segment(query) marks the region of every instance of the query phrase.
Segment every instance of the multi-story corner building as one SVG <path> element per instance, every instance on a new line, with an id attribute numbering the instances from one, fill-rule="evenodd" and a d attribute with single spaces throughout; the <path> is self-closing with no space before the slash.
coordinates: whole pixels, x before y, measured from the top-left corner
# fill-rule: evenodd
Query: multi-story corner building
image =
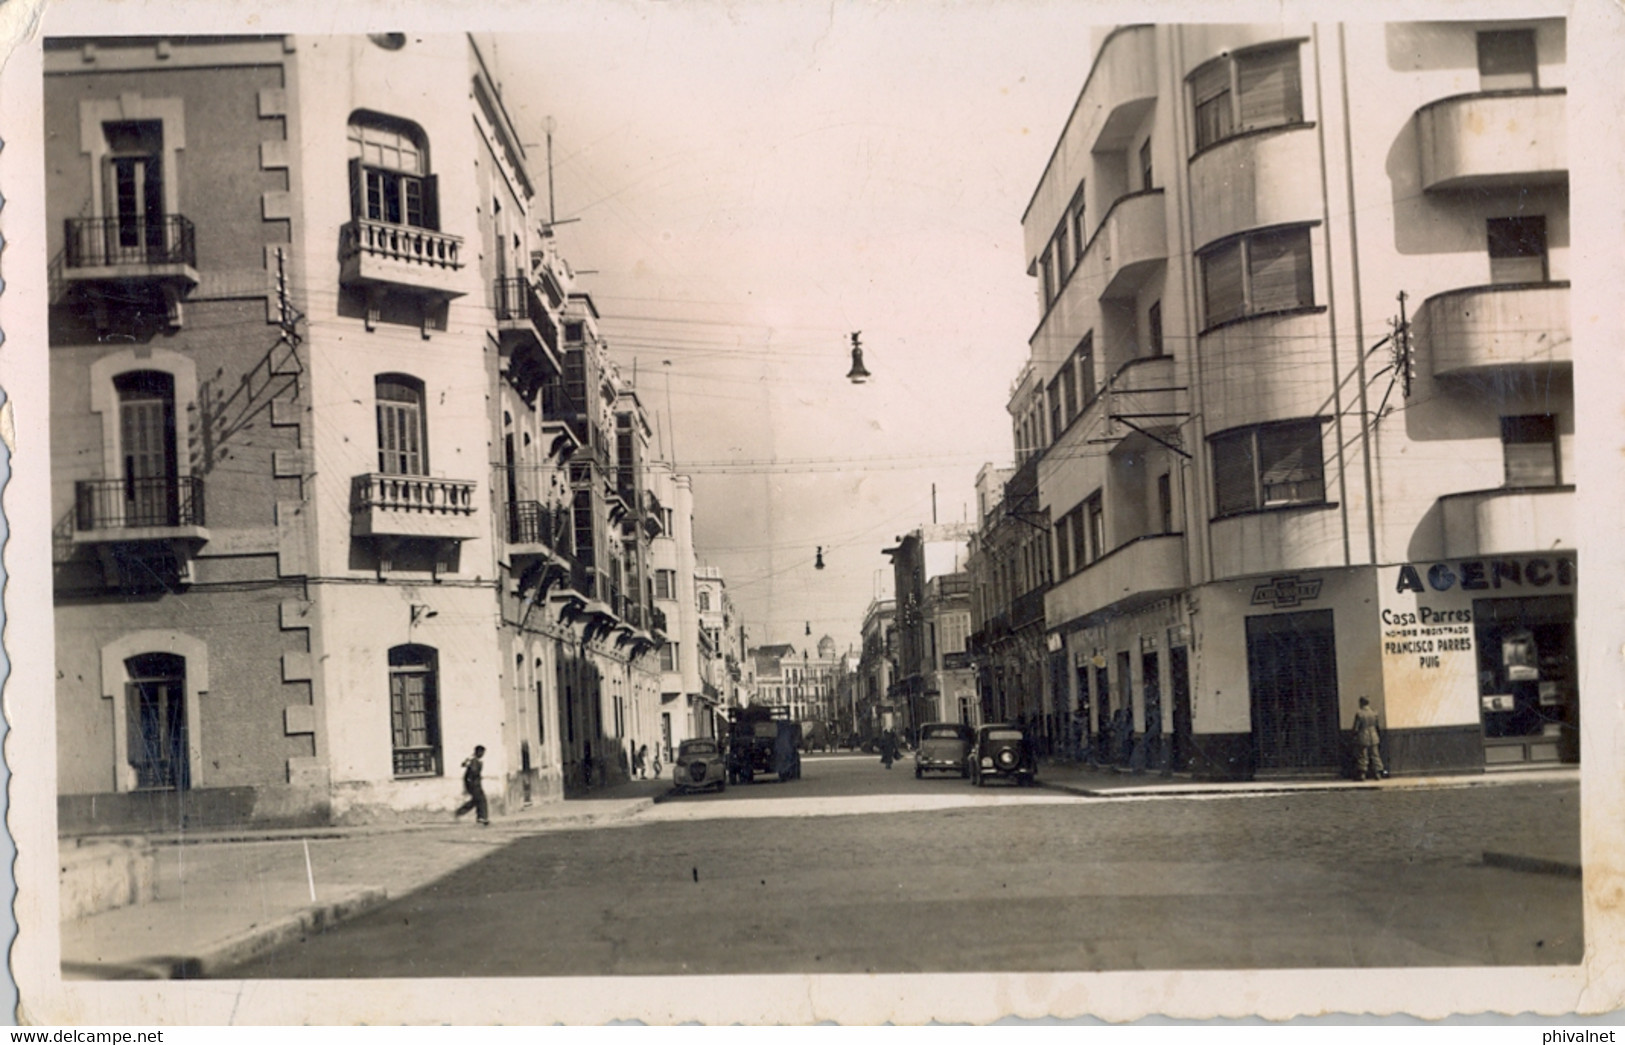
<path id="1" fill-rule="evenodd" d="M 523 149 L 484 57 L 469 37 L 62 39 L 46 46 L 50 210 L 54 242 L 51 345 L 61 809 L 64 827 L 440 815 L 460 800 L 459 762 L 480 744 L 494 807 L 615 778 L 640 691 L 653 695 L 653 635 L 627 591 L 626 505 L 610 468 L 618 390 L 595 330 L 596 315 L 538 233 Z M 414 74 L 427 66 L 458 76 L 466 91 Z"/>
<path id="2" fill-rule="evenodd" d="M 1093 66 L 1023 218 L 1041 316 L 1030 342 L 1032 382 L 1011 399 L 1019 447 L 1038 441 L 1037 498 L 1053 523 L 1053 584 L 1044 596 L 1052 706 L 1091 709 L 1088 731 L 1111 756 L 1217 776 L 1339 772 L 1347 758 L 1342 740 L 1361 696 L 1380 709 L 1393 772 L 1456 771 L 1577 757 L 1572 358 L 1570 348 L 1564 20 L 1117 27 L 1099 39 Z"/>
<path id="3" fill-rule="evenodd" d="M 660 734 L 662 742 L 673 754 L 684 738 L 716 736 L 716 715 L 721 701 L 707 692 L 705 658 L 712 656 L 711 636 L 702 636 L 693 535 L 693 491 L 690 477 L 674 474 L 669 463 L 656 462 L 650 473 L 651 489 L 662 510 L 667 528 L 651 544 L 651 575 L 654 601 L 665 642 L 658 651 L 661 674 Z"/>
<path id="4" fill-rule="evenodd" d="M 740 707 L 739 690 L 741 678 L 741 640 L 735 611 L 720 568 L 700 565 L 695 572 L 696 607 L 702 650 L 709 654 L 702 664 L 702 693 L 714 717 L 726 715 L 728 709 Z"/>
<path id="5" fill-rule="evenodd" d="M 970 630 L 969 579 L 965 573 L 972 525 L 962 523 L 925 525 L 899 538 L 897 546 L 882 550 L 892 559 L 896 610 L 897 648 L 896 676 L 890 694 L 904 718 L 900 726 L 912 735 L 923 722 L 959 721 L 958 696 L 974 697 L 973 673 L 964 654 Z M 956 602 L 948 615 L 954 626 L 952 652 L 958 655 L 948 697 L 942 692 L 934 634 L 937 624 L 937 602 L 951 595 Z M 940 577 L 947 586 L 931 584 Z M 962 694 L 962 681 L 972 687 Z"/>
<path id="6" fill-rule="evenodd" d="M 1036 478 L 1038 454 L 1027 450 L 1018 469 L 983 467 L 976 478 L 978 526 L 971 535 L 967 571 L 971 577 L 972 647 L 982 721 L 1037 723 L 1047 730 L 1046 740 L 1059 740 L 1069 735 L 1069 708 L 1051 706 L 1045 699 L 1046 687 L 1042 673 L 1047 662 L 1043 596 L 1049 581 L 1050 538 L 1047 513 L 1039 508 Z M 1015 419 L 1018 442 L 1024 420 Z"/>
<path id="7" fill-rule="evenodd" d="M 862 647 L 857 666 L 857 677 L 854 683 L 857 729 L 862 739 L 868 740 L 884 732 L 898 727 L 892 697 L 897 668 L 896 603 L 894 599 L 873 599 L 867 607 L 861 629 Z"/>

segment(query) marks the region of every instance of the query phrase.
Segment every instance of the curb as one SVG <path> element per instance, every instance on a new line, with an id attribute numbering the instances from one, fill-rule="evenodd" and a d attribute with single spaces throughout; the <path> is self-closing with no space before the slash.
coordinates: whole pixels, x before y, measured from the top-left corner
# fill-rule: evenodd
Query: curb
<path id="1" fill-rule="evenodd" d="M 204 949 L 198 955 L 164 960 L 169 969 L 161 978 L 178 979 L 208 978 L 217 975 L 224 970 L 292 940 L 323 931 L 347 920 L 382 906 L 388 899 L 384 889 L 367 887 L 335 900 L 310 906 L 263 925 L 252 927 Z"/>
<path id="2" fill-rule="evenodd" d="M 1483 865 L 1524 872 L 1548 874 L 1577 879 L 1582 879 L 1582 868 L 1578 863 L 1534 857 L 1517 854 L 1485 850 L 1482 854 Z"/>

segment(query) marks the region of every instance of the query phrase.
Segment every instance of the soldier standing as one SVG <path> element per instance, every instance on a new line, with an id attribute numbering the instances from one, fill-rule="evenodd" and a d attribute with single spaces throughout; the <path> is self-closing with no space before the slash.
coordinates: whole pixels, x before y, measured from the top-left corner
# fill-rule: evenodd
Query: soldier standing
<path id="1" fill-rule="evenodd" d="M 1372 778 L 1385 778 L 1390 775 L 1385 768 L 1380 753 L 1379 717 L 1377 712 L 1371 708 L 1368 698 L 1360 696 L 1358 709 L 1355 714 L 1353 728 L 1357 749 L 1357 779 L 1365 779 L 1369 771 Z"/>

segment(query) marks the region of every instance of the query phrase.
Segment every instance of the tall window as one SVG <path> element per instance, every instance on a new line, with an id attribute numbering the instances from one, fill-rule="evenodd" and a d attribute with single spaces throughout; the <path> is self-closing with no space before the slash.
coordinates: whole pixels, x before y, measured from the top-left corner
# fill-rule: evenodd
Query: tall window
<path id="1" fill-rule="evenodd" d="M 1061 383 L 1061 379 L 1058 374 L 1049 384 L 1048 389 L 1051 441 L 1057 440 L 1064 429 L 1063 402 Z"/>
<path id="2" fill-rule="evenodd" d="M 353 217 L 385 223 L 438 230 L 437 179 L 429 173 L 426 141 L 420 129 L 408 122 L 378 114 L 354 114 L 349 125 L 349 147 Z"/>
<path id="3" fill-rule="evenodd" d="M 1148 355 L 1152 357 L 1161 357 L 1164 353 L 1163 330 L 1161 305 L 1159 300 L 1150 305 L 1147 312 L 1147 333 Z"/>
<path id="4" fill-rule="evenodd" d="M 1079 409 L 1076 366 L 1077 361 L 1074 357 L 1068 359 L 1061 373 L 1061 379 L 1066 423 L 1070 424 L 1077 416 Z"/>
<path id="5" fill-rule="evenodd" d="M 1089 562 L 1098 561 L 1106 552 L 1106 536 L 1104 530 L 1103 501 L 1101 492 L 1097 491 L 1089 497 L 1085 504 L 1085 515 L 1088 533 Z"/>
<path id="6" fill-rule="evenodd" d="M 672 672 L 678 670 L 677 644 L 673 642 L 668 642 L 660 647 L 659 658 L 660 670 L 664 672 Z"/>
<path id="7" fill-rule="evenodd" d="M 436 776 L 442 773 L 442 759 L 437 680 L 437 653 L 433 648 L 414 644 L 392 647 L 388 653 L 393 761 L 393 773 L 397 777 Z"/>
<path id="8" fill-rule="evenodd" d="M 1297 123 L 1303 121 L 1298 43 L 1290 43 L 1222 57 L 1200 67 L 1191 77 L 1196 148 L 1200 150 L 1243 131 Z"/>
<path id="9" fill-rule="evenodd" d="M 1087 232 L 1085 216 L 1085 183 L 1080 183 L 1069 208 L 1069 218 L 1074 262 L 1082 259 L 1087 243 Z"/>
<path id="10" fill-rule="evenodd" d="M 155 260 L 163 254 L 165 245 L 162 122 L 157 120 L 110 122 L 103 127 L 109 151 L 105 183 L 108 201 L 107 215 L 114 219 L 107 240 L 107 262 L 144 260 L 150 254 Z"/>
<path id="11" fill-rule="evenodd" d="M 1534 31 L 1530 30 L 1500 30 L 1477 33 L 1478 64 L 1480 75 L 1480 88 L 1485 91 L 1531 89 L 1539 85 Z"/>
<path id="12" fill-rule="evenodd" d="M 1039 273 L 1041 281 L 1044 305 L 1047 309 L 1055 300 L 1056 293 L 1055 272 L 1053 262 L 1053 244 L 1051 249 L 1046 249 L 1038 263 Z"/>
<path id="13" fill-rule="evenodd" d="M 666 569 L 658 569 L 654 571 L 655 595 L 656 599 L 676 599 L 675 571 Z"/>
<path id="14" fill-rule="evenodd" d="M 698 594 L 698 608 L 700 612 L 710 612 L 711 608 L 711 600 L 709 591 L 701 590 Z"/>
<path id="15" fill-rule="evenodd" d="M 1165 472 L 1159 475 L 1157 481 L 1157 492 L 1158 514 L 1160 533 L 1167 534 L 1173 533 L 1173 513 L 1170 474 Z"/>
<path id="16" fill-rule="evenodd" d="M 375 379 L 379 471 L 384 474 L 405 475 L 428 475 L 426 422 L 424 406 L 424 388 L 422 382 L 404 375 L 388 374 Z"/>
<path id="17" fill-rule="evenodd" d="M 137 788 L 152 790 L 184 790 L 189 786 L 188 733 L 185 711 L 185 658 L 171 653 L 148 653 L 129 658 L 125 663 L 128 680 L 125 693 L 127 760 L 135 771 Z"/>
<path id="18" fill-rule="evenodd" d="M 1309 228 L 1303 226 L 1257 232 L 1234 238 L 1201 253 L 1205 328 L 1209 328 L 1233 319 L 1313 306 L 1314 300 Z"/>
<path id="19" fill-rule="evenodd" d="M 1322 454 L 1320 421 L 1311 420 L 1274 424 L 1224 433 L 1211 439 L 1214 472 L 1216 514 L 1220 516 L 1265 508 L 1324 502 L 1324 464 Z"/>
<path id="20" fill-rule="evenodd" d="M 108 524 L 132 527 L 170 526 L 178 523 L 179 498 L 174 375 L 159 371 L 133 371 L 117 375 L 113 381 L 118 396 L 122 494 L 118 507 L 111 510 Z"/>
<path id="21" fill-rule="evenodd" d="M 1080 387 L 1080 409 L 1085 409 L 1096 399 L 1097 391 L 1092 335 L 1092 331 L 1084 336 L 1074 352 Z"/>
<path id="22" fill-rule="evenodd" d="M 1560 481 L 1558 444 L 1555 416 L 1547 415 L 1502 416 L 1501 425 L 1505 467 L 1505 484 L 1509 487 L 1537 487 L 1558 485 Z"/>
<path id="23" fill-rule="evenodd" d="M 1488 219 L 1487 225 L 1488 252 L 1490 258 L 1491 282 L 1496 284 L 1545 282 L 1548 277 L 1546 231 L 1544 215 Z"/>
<path id="24" fill-rule="evenodd" d="M 1141 145 L 1139 152 L 1140 187 L 1142 191 L 1148 191 L 1154 188 L 1151 143 L 1148 137 Z"/>

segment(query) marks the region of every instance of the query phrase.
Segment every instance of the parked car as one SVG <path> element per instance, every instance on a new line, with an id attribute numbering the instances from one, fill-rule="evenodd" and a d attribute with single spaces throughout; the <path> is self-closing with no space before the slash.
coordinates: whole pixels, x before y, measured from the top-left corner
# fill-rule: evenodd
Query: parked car
<path id="1" fill-rule="evenodd" d="M 961 723 L 928 723 L 921 727 L 919 747 L 915 754 L 915 776 L 920 779 L 926 771 L 954 772 L 965 778 L 969 775 L 968 756 L 975 738 L 974 730 L 970 725 Z"/>
<path id="2" fill-rule="evenodd" d="M 1032 786 L 1035 782 L 1037 768 L 1035 752 L 1023 729 L 1017 725 L 1000 724 L 983 726 L 979 729 L 969 758 L 970 774 L 973 785 L 979 787 L 989 778 L 1005 778 L 1014 780 L 1018 786 Z"/>
<path id="3" fill-rule="evenodd" d="M 714 786 L 720 792 L 725 790 L 727 782 L 726 758 L 718 741 L 706 737 L 681 741 L 673 773 L 674 789 L 680 791 L 699 790 Z"/>

